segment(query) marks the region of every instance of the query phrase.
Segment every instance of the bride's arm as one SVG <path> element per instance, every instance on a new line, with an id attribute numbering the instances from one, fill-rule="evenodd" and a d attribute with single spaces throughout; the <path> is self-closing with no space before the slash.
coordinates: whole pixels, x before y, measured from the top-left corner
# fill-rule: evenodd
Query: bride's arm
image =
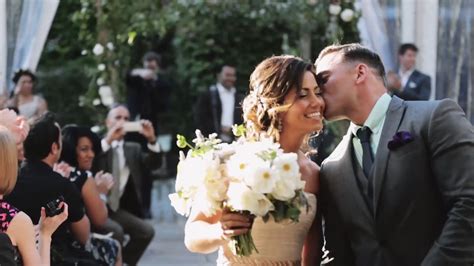
<path id="1" fill-rule="evenodd" d="M 221 216 L 220 212 L 215 215 L 211 217 L 206 217 L 203 213 L 193 210 L 192 209 L 191 214 L 186 223 L 185 230 L 185 237 L 184 239 L 185 245 L 189 251 L 198 253 L 202 253 L 206 254 L 211 253 L 217 250 L 219 246 L 226 242 L 222 237 L 223 233 L 219 220 Z"/>
<path id="2" fill-rule="evenodd" d="M 185 227 L 185 244 L 188 250 L 192 252 L 208 254 L 217 250 L 221 245 L 225 244 L 230 237 L 246 233 L 251 224 L 249 217 L 241 214 L 228 212 L 217 212 L 214 216 L 206 217 L 203 213 L 196 210 L 192 210 Z"/>

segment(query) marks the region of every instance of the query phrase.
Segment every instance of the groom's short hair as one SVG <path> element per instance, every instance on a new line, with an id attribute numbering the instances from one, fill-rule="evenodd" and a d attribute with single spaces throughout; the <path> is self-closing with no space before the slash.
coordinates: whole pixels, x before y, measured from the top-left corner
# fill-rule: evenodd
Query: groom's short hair
<path id="1" fill-rule="evenodd" d="M 386 75 L 384 66 L 379 55 L 368 48 L 363 46 L 358 43 L 350 43 L 352 44 L 336 45 L 332 45 L 327 47 L 322 50 L 316 60 L 315 65 L 325 56 L 332 53 L 341 53 L 343 56 L 343 62 L 361 62 L 376 70 L 377 75 L 385 82 L 385 75 Z"/>

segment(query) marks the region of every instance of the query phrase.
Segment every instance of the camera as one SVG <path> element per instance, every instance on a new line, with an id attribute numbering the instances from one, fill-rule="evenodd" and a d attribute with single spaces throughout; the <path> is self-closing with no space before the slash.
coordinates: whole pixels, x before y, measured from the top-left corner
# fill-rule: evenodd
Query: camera
<path id="1" fill-rule="evenodd" d="M 64 201 L 64 197 L 63 196 L 59 196 L 58 198 L 47 203 L 45 209 L 46 215 L 47 217 L 51 217 L 61 213 L 63 210 L 63 208 L 61 208 L 60 209 L 59 204 Z"/>

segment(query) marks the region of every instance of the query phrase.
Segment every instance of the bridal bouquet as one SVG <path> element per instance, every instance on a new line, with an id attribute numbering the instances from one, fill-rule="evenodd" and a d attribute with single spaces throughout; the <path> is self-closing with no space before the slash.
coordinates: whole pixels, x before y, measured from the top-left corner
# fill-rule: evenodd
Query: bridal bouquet
<path id="1" fill-rule="evenodd" d="M 176 184 L 176 193 L 168 195 L 172 205 L 179 214 L 188 216 L 192 208 L 197 208 L 208 217 L 225 208 L 235 212 L 248 213 L 262 218 L 266 222 L 272 216 L 276 223 L 288 219 L 294 222 L 298 222 L 302 206 L 307 208 L 307 200 L 303 192 L 305 182 L 301 180 L 296 153 L 286 153 L 270 138 L 262 137 L 258 139 L 247 137 L 244 126 L 233 126 L 233 133 L 238 139 L 230 144 L 222 143 L 215 133 L 205 137 L 196 129 L 196 138 L 192 141 L 196 146 L 189 144 L 183 136 L 178 135 L 177 144 L 180 148 L 190 148 L 186 155 L 180 150 L 180 161 L 178 165 Z M 229 243 L 232 251 L 239 256 L 250 256 L 254 250 L 258 252 L 251 236 L 251 230 L 246 234 L 233 237 Z"/>

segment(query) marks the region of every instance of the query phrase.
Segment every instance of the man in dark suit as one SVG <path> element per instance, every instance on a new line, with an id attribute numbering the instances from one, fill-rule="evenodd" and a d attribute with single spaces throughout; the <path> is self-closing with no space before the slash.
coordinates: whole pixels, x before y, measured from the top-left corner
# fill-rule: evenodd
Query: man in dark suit
<path id="1" fill-rule="evenodd" d="M 205 136 L 212 133 L 217 133 L 222 140 L 226 142 L 231 142 L 233 138 L 231 127 L 235 124 L 240 124 L 243 122 L 242 117 L 242 112 L 241 103 L 243 99 L 242 95 L 238 93 L 235 87 L 236 77 L 236 71 L 235 67 L 228 65 L 223 65 L 217 76 L 218 84 L 211 85 L 209 89 L 200 95 L 196 104 L 194 115 L 197 128 L 200 129 Z"/>
<path id="2" fill-rule="evenodd" d="M 431 90 L 431 78 L 427 75 L 415 69 L 416 59 L 418 48 L 413 44 L 407 43 L 401 45 L 399 49 L 399 59 L 400 67 L 398 73 L 398 80 L 395 82 L 391 82 L 391 78 L 387 80 L 389 81 L 388 87 L 393 94 L 404 100 L 427 100 L 430 98 Z"/>
<path id="3" fill-rule="evenodd" d="M 161 55 L 154 52 L 147 52 L 143 58 L 143 68 L 137 68 L 130 71 L 127 75 L 126 81 L 127 89 L 127 105 L 129 109 L 132 120 L 139 119 L 145 119 L 151 121 L 156 132 L 162 123 L 163 125 L 164 114 L 169 110 L 170 100 L 171 88 L 168 82 L 160 72 L 162 63 L 161 62 Z"/>
<path id="4" fill-rule="evenodd" d="M 334 258 L 331 265 L 378 265 L 382 266 L 403 265 L 474 265 L 474 129 L 459 106 L 451 100 L 433 101 L 404 101 L 395 96 L 389 96 L 384 85 L 385 70 L 379 56 L 368 49 L 356 44 L 329 46 L 323 50 L 316 61 L 317 80 L 326 102 L 325 118 L 330 119 L 348 119 L 352 122 L 346 135 L 332 154 L 321 164 L 319 206 L 325 222 L 324 235 L 329 256 Z"/>
<path id="5" fill-rule="evenodd" d="M 142 128 L 139 132 L 147 139 L 149 152 L 144 152 L 140 144 L 133 142 L 124 141 L 124 137 L 128 129 L 124 125 L 130 118 L 130 114 L 127 108 L 122 105 L 117 105 L 109 111 L 106 121 L 108 132 L 101 142 L 104 153 L 99 156 L 97 165 L 99 170 L 103 170 L 112 173 L 115 182 L 107 198 L 107 204 L 109 208 L 109 219 L 104 227 L 114 233 L 113 237 L 123 243 L 125 234 L 130 235 L 130 240 L 123 249 L 123 261 L 131 265 L 136 265 L 142 255 L 153 238 L 154 234 L 154 230 L 152 226 L 144 220 L 140 218 L 143 214 L 142 197 L 141 188 L 144 176 L 148 173 L 150 167 L 155 166 L 159 161 L 158 153 L 159 149 L 156 139 L 153 127 L 150 121 L 144 120 L 140 121 Z"/>

